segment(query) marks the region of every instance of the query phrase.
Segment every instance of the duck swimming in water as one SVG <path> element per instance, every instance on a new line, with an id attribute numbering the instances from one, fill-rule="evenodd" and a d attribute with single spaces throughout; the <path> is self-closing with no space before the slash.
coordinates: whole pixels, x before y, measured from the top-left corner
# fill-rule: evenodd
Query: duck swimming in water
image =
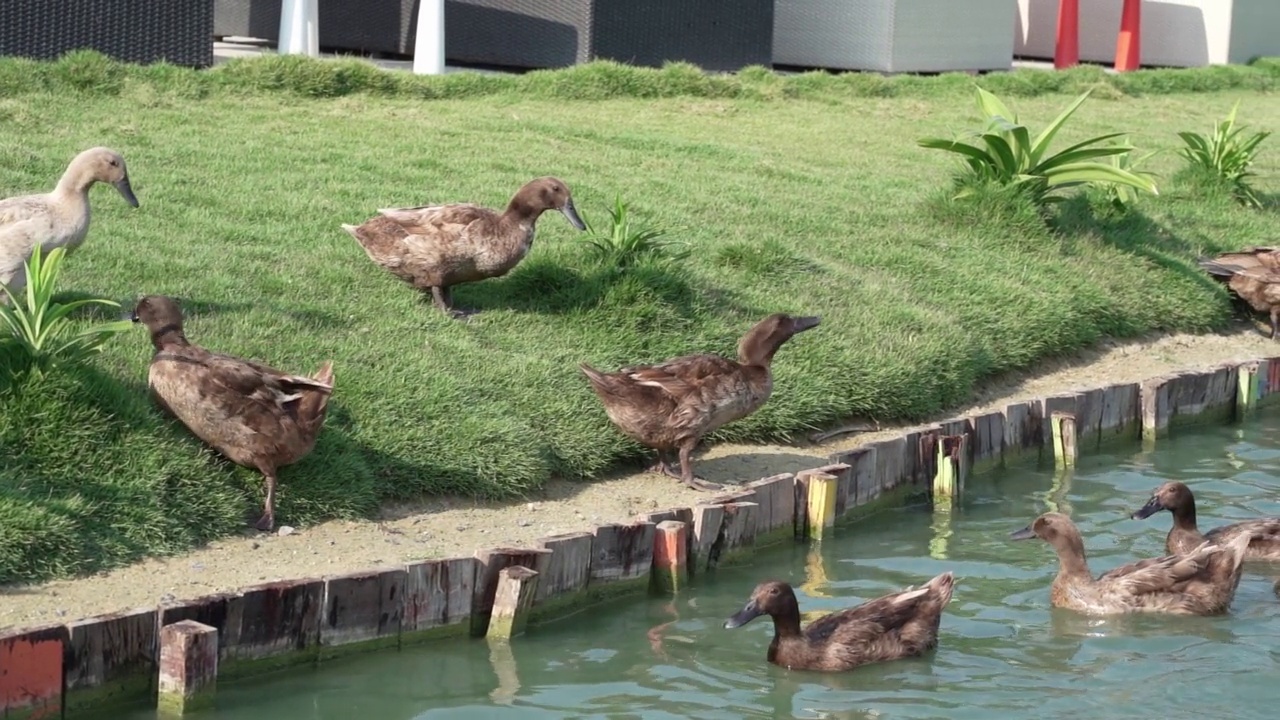
<path id="1" fill-rule="evenodd" d="M 1094 579 L 1087 565 L 1083 541 L 1078 529 L 1069 517 L 1057 512 L 1040 515 L 1031 525 L 1010 534 L 1013 540 L 1040 538 L 1051 545 L 1059 557 L 1059 571 L 1051 585 L 1050 598 L 1052 605 L 1095 615 L 1119 614 L 1137 612 L 1208 615 L 1225 612 L 1234 598 L 1242 573 L 1242 564 L 1249 537 L 1243 534 L 1224 546 L 1206 541 L 1189 552 L 1142 560 L 1115 568 Z"/>
<path id="2" fill-rule="evenodd" d="M 1240 534 L 1246 534 L 1251 537 L 1245 556 L 1246 561 L 1253 560 L 1280 561 L 1280 518 L 1263 518 L 1239 522 L 1217 527 L 1201 534 L 1197 527 L 1195 498 L 1191 490 L 1183 482 L 1171 481 L 1159 486 L 1145 505 L 1130 516 L 1134 519 L 1146 519 L 1163 510 L 1168 510 L 1173 517 L 1172 526 L 1166 538 L 1166 550 L 1170 553 L 1187 553 L 1207 539 L 1219 544 L 1229 543 Z"/>
<path id="3" fill-rule="evenodd" d="M 777 581 L 765 582 L 755 588 L 747 605 L 723 624 L 726 629 L 737 628 L 762 615 L 770 615 L 774 624 L 774 635 L 767 652 L 767 661 L 794 670 L 845 671 L 866 664 L 919 656 L 936 647 L 941 614 L 952 598 L 955 576 L 945 571 L 922 586 L 884 595 L 857 606 L 820 617 L 801 630 L 798 603 L 791 585 Z"/>

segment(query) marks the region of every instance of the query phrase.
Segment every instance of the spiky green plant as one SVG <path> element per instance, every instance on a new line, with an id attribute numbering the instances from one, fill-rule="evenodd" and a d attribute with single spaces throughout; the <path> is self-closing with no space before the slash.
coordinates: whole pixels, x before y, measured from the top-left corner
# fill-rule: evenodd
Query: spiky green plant
<path id="1" fill-rule="evenodd" d="M 582 219 L 588 230 L 587 243 L 595 256 L 605 264 L 619 268 L 627 268 L 642 259 L 660 259 L 677 260 L 688 256 L 688 249 L 685 243 L 669 239 L 665 231 L 634 222 L 626 205 L 619 196 L 615 196 L 614 206 L 608 211 L 609 219 L 607 227 L 598 228 L 582 213 Z"/>
<path id="2" fill-rule="evenodd" d="M 1178 150 L 1191 166 L 1219 178 L 1231 188 L 1233 194 L 1240 202 L 1253 207 L 1261 207 L 1261 202 L 1248 181 L 1255 173 L 1250 172 L 1259 145 L 1270 135 L 1270 131 L 1259 131 L 1246 138 L 1240 137 L 1247 126 L 1235 126 L 1239 104 L 1238 100 L 1226 118 L 1216 123 L 1213 132 L 1207 136 L 1194 132 L 1184 131 L 1177 133 L 1187 146 Z"/>
<path id="3" fill-rule="evenodd" d="M 41 373 L 66 364 L 82 362 L 99 351 L 110 337 L 129 328 L 131 322 L 124 320 L 83 327 L 69 316 L 80 308 L 95 305 L 119 309 L 119 304 L 106 299 L 86 298 L 63 303 L 55 300 L 54 296 L 66 248 L 55 248 L 45 257 L 38 246 L 29 260 L 24 263 L 27 280 L 24 293 L 17 295 L 5 284 L 0 285 L 8 301 L 7 305 L 0 304 L 0 357 L 10 372 L 29 368 Z"/>
<path id="4" fill-rule="evenodd" d="M 1080 185 L 1116 184 L 1155 194 L 1159 191 L 1152 180 L 1114 165 L 1096 162 L 1100 158 L 1124 154 L 1133 149 L 1125 145 L 1101 145 L 1106 141 L 1119 137 L 1124 133 L 1111 133 L 1087 139 L 1056 153 L 1049 153 L 1050 145 L 1066 121 L 1091 94 L 1091 90 L 1080 95 L 1033 139 L 1028 128 L 993 93 L 977 88 L 977 104 L 986 121 L 982 131 L 969 131 L 966 135 L 980 142 L 972 144 L 959 139 L 925 138 L 918 141 L 921 146 L 960 154 L 966 162 L 968 172 L 962 177 L 956 199 L 968 196 L 974 187 L 992 182 L 1026 191 L 1038 207 L 1063 200 L 1057 191 Z"/>

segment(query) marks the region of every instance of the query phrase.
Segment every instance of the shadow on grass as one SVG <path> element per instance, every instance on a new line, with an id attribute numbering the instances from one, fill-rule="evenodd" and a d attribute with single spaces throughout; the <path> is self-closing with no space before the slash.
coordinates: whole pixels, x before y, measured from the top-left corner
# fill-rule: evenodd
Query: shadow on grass
<path id="1" fill-rule="evenodd" d="M 272 303 L 252 302 L 214 302 L 175 297 L 185 317 L 240 313 L 265 307 L 275 314 L 291 318 L 301 323 L 329 328 L 346 327 L 350 322 L 332 313 L 306 308 L 291 307 Z M 69 315 L 72 319 L 99 322 L 109 322 L 129 318 L 138 298 L 119 299 L 120 308 L 114 308 L 96 304 L 82 306 Z M 64 291 L 54 294 L 54 301 L 63 304 L 84 300 L 100 299 L 95 295 L 78 291 Z"/>
<path id="2" fill-rule="evenodd" d="M 1198 255 L 1198 246 L 1156 222 L 1135 207 L 1125 212 L 1096 210 L 1093 203 L 1085 193 L 1080 193 L 1061 203 L 1053 225 L 1066 236 L 1090 234 L 1097 237 L 1104 243 L 1125 253 L 1141 258 L 1187 278 L 1204 288 L 1214 292 L 1221 291 L 1221 284 L 1185 258 Z"/>
<path id="3" fill-rule="evenodd" d="M 718 296 L 715 305 L 719 310 L 756 312 L 726 290 L 695 287 L 691 273 L 678 263 L 643 261 L 624 267 L 602 265 L 594 261 L 586 261 L 576 268 L 549 257 L 526 260 L 514 273 L 502 278 L 458 286 L 453 290 L 456 304 L 482 310 L 500 308 L 521 312 L 560 315 L 615 308 L 627 314 L 639 313 L 643 307 L 666 306 L 682 317 L 698 316 L 699 298 L 713 292 Z"/>

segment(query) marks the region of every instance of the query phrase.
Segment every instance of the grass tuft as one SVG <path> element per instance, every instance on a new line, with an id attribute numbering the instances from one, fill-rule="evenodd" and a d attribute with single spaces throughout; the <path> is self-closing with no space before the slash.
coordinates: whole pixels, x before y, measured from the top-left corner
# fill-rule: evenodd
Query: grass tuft
<path id="1" fill-rule="evenodd" d="M 110 187 L 95 187 L 89 240 L 65 264 L 64 292 L 128 303 L 144 293 L 178 297 L 192 341 L 301 373 L 334 359 L 337 388 L 315 453 L 282 471 L 277 521 L 294 525 L 369 513 L 380 501 L 443 493 L 500 499 L 536 489 L 551 475 L 590 479 L 643 452 L 613 428 L 576 367 L 582 360 L 607 369 L 701 351 L 732 353 L 742 332 L 771 311 L 821 314 L 824 326 L 787 345 L 777 357 L 774 397 L 758 414 L 722 429 L 711 440 L 777 441 L 854 416 L 915 420 L 966 400 L 977 380 L 1097 341 L 1156 329 L 1198 331 L 1223 327 L 1231 314 L 1226 293 L 1193 265 L 1196 254 L 1275 240 L 1278 217 L 1208 193 L 1164 151 L 1142 166 L 1161 177 L 1161 192 L 1122 214 L 1096 212 L 1102 199 L 1070 192 L 1045 224 L 1032 204 L 980 187 L 963 207 L 945 201 L 941 187 L 955 163 L 916 147 L 915 140 L 974 123 L 971 76 L 954 74 L 930 78 L 808 72 L 789 76 L 754 67 L 734 75 L 705 75 L 684 64 L 648 70 L 606 63 L 520 75 L 386 73 L 361 62 L 268 57 L 233 62 L 203 73 L 167 66 L 136 68 L 77 53 L 52 64 L 0 59 L 0 197 L 49 189 L 78 150 L 101 143 L 124 153 L 141 207 L 129 209 Z M 0 383 L 0 582 L 57 577 L 104 568 L 239 531 L 261 506 L 262 478 L 218 458 L 155 409 L 144 386 L 152 347 L 140 330 L 116 336 L 83 368 Z M 547 173 L 565 179 L 579 208 L 607 207 L 616 196 L 650 228 L 678 228 L 688 256 L 641 253 L 625 263 L 601 262 L 560 214 L 544 215 L 529 256 L 507 277 L 456 288 L 458 304 L 483 310 L 467 324 L 449 320 L 367 258 L 339 224 L 360 222 L 382 207 L 467 200 L 501 208 L 521 183 Z M 1092 68 L 986 75 L 978 83 L 1018 101 L 1029 126 L 1042 127 L 1063 107 L 1063 97 L 1105 85 L 1117 94 L 1085 105 L 1056 143 L 1125 130 L 1137 148 L 1172 151 L 1180 129 L 1209 126 L 1248 86 L 1271 87 L 1278 65 L 1261 62 L 1213 73 L 1230 91 L 1212 90 L 1199 70 L 1104 74 Z M 1280 96 L 1249 95 L 1251 125 L 1280 127 Z M 1275 154 L 1257 158 L 1258 194 L 1274 193 Z"/>

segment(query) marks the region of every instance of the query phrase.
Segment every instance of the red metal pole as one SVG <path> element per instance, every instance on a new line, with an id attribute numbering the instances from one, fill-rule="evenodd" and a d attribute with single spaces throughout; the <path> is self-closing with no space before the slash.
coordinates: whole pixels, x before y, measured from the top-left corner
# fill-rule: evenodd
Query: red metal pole
<path id="1" fill-rule="evenodd" d="M 1122 72 L 1135 70 L 1140 67 L 1140 28 L 1141 0 L 1124 0 L 1120 30 L 1118 37 L 1114 69 Z"/>
<path id="2" fill-rule="evenodd" d="M 1067 68 L 1078 64 L 1079 60 L 1078 26 L 1079 20 L 1079 5 L 1078 0 L 1059 0 L 1059 11 L 1057 23 L 1057 31 L 1054 61 L 1055 69 Z"/>

